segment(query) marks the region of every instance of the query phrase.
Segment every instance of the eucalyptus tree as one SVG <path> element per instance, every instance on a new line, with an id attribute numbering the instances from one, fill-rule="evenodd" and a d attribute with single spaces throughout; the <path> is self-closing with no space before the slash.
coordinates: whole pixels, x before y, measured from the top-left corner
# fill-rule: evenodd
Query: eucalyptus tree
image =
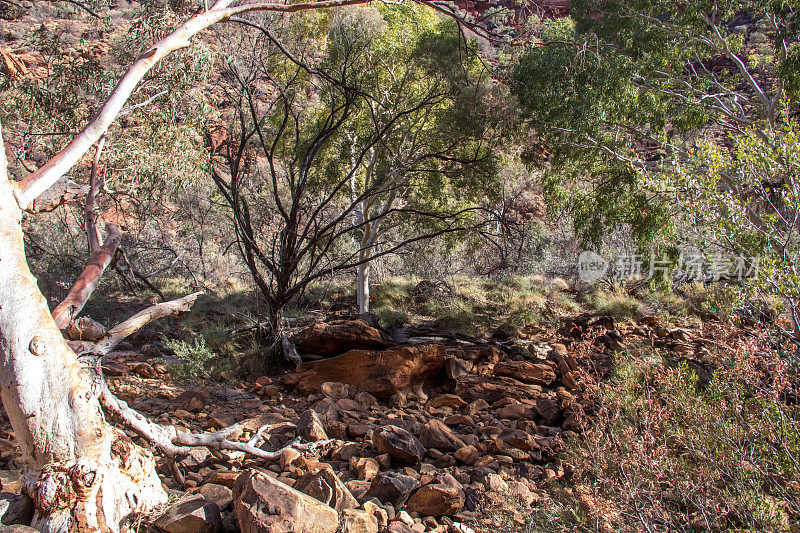
<path id="1" fill-rule="evenodd" d="M 669 215 L 674 196 L 650 185 L 671 162 L 684 161 L 699 137 L 719 137 L 755 128 L 768 135 L 786 116 L 784 104 L 794 100 L 798 88 L 797 3 L 792 1 L 710 0 L 680 4 L 661 0 L 617 1 L 574 0 L 570 6 L 570 17 L 537 27 L 538 39 L 522 54 L 513 70 L 512 86 L 531 125 L 550 150 L 545 186 L 552 199 L 567 205 L 574 216 L 577 230 L 588 240 L 598 241 L 606 227 L 628 223 L 642 246 L 673 228 Z M 742 24 L 749 20 L 758 26 L 755 33 Z"/>
<path id="2" fill-rule="evenodd" d="M 488 205 L 498 194 L 496 162 L 491 150 L 497 134 L 488 120 L 487 97 L 491 89 L 489 74 L 477 56 L 474 43 L 462 43 L 454 23 L 437 18 L 432 10 L 409 4 L 402 10 L 391 10 L 387 6 L 355 8 L 337 13 L 331 40 L 330 62 L 335 65 L 343 56 L 341 49 L 360 46 L 358 68 L 368 73 L 359 80 L 361 90 L 370 95 L 337 140 L 339 153 L 347 159 L 334 163 L 342 173 L 347 167 L 349 200 L 354 206 L 352 216 L 358 253 L 356 284 L 358 308 L 361 313 L 369 312 L 369 283 L 371 258 L 387 247 L 391 247 L 399 232 L 424 234 L 452 212 Z M 380 142 L 373 142 L 376 132 L 380 132 Z"/>
<path id="3" fill-rule="evenodd" d="M 738 256 L 764 258 L 755 283 L 738 284 L 741 295 L 754 287 L 763 295 L 782 298 L 791 319 L 790 334 L 800 339 L 800 287 L 796 270 L 800 243 L 796 230 L 798 217 L 796 155 L 791 148 L 797 133 L 796 117 L 800 92 L 800 4 L 795 0 L 707 0 L 682 4 L 667 1 L 639 0 L 630 2 L 577 0 L 571 3 L 572 17 L 541 29 L 541 43 L 523 54 L 514 70 L 514 89 L 538 135 L 546 139 L 553 150 L 546 185 L 552 197 L 568 205 L 575 218 L 576 228 L 588 240 L 598 242 L 606 228 L 629 223 L 642 250 L 657 244 L 677 256 L 677 245 L 697 247 L 707 254 L 710 269 L 719 269 L 717 256 L 725 253 L 728 264 Z M 704 272 L 707 279 L 719 279 L 721 272 Z M 745 270 L 756 271 L 754 263 Z"/>

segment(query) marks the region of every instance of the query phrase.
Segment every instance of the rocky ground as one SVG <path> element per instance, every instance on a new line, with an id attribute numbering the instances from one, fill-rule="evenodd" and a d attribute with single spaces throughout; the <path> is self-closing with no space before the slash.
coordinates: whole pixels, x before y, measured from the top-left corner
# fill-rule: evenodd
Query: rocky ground
<path id="1" fill-rule="evenodd" d="M 559 452 L 566 441 L 578 437 L 590 407 L 585 390 L 609 369 L 614 351 L 645 340 L 669 346 L 677 357 L 686 357 L 702 373 L 712 371 L 702 360 L 703 349 L 694 331 L 669 327 L 653 317 L 621 324 L 608 317 L 585 315 L 565 320 L 557 331 L 531 327 L 521 331 L 498 330 L 490 339 L 473 339 L 420 326 L 382 330 L 373 319 L 335 316 L 296 332 L 293 339 L 305 362 L 294 373 L 228 385 L 216 383 L 174 384 L 162 353 L 154 349 L 116 353 L 105 359 L 105 374 L 113 392 L 153 420 L 192 432 L 210 431 L 241 423 L 231 439 L 254 442 L 266 450 L 278 450 L 296 442 L 317 444 L 302 453 L 288 446 L 274 462 L 194 448 L 180 468 L 185 475 L 180 486 L 166 462 L 159 464 L 164 483 L 174 491 L 174 503 L 154 516 L 140 518 L 152 528 L 170 533 L 208 531 L 316 531 L 323 532 L 496 531 L 498 520 L 523 523 L 526 511 L 547 499 L 547 480 L 570 478 L 570 465 L 562 463 Z M 4 491 L 19 491 L 14 472 L 22 466 L 8 427 L 1 441 Z"/>

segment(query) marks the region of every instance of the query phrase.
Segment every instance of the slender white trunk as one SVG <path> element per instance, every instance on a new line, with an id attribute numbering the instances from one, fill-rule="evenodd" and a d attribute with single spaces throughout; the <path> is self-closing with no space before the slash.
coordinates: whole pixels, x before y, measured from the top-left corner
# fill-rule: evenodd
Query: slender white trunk
<path id="1" fill-rule="evenodd" d="M 155 470 L 155 461 L 152 454 L 134 445 L 125 435 L 108 424 L 102 414 L 98 397 L 102 391 L 98 376 L 89 362 L 80 360 L 67 345 L 55 323 L 26 261 L 21 224 L 22 212 L 15 198 L 13 185 L 7 178 L 1 131 L 0 132 L 0 279 L 0 395 L 28 468 L 23 477 L 23 488 L 35 501 L 37 508 L 34 526 L 42 531 L 67 531 L 71 527 L 78 531 L 115 531 L 120 520 L 134 511 L 145 511 L 167 499 Z"/>
<path id="2" fill-rule="evenodd" d="M 369 288 L 370 262 L 360 264 L 357 268 L 357 300 L 360 314 L 369 313 Z"/>

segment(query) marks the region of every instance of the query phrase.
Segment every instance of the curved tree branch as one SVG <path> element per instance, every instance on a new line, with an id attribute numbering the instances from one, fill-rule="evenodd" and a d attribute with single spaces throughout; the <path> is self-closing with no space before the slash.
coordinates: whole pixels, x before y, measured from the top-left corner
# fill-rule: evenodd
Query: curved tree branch
<path id="1" fill-rule="evenodd" d="M 66 328 L 83 308 L 97 285 L 103 273 L 110 263 L 121 241 L 122 233 L 113 223 L 108 223 L 106 227 L 108 232 L 106 242 L 93 254 L 92 258 L 74 284 L 64 299 L 52 312 L 53 319 L 60 330 Z"/>

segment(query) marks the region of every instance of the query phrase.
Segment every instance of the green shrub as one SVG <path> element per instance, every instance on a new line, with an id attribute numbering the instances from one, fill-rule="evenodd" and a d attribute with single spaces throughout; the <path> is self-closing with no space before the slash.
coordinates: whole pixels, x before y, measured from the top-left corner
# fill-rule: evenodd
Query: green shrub
<path id="1" fill-rule="evenodd" d="M 189 342 L 181 340 L 168 339 L 164 343 L 166 347 L 173 350 L 176 356 L 182 360 L 178 363 L 168 364 L 172 377 L 178 381 L 186 381 L 206 379 L 210 378 L 209 368 L 214 360 L 215 356 L 208 347 L 205 340 L 202 336 L 196 335 Z"/>
<path id="2" fill-rule="evenodd" d="M 725 364 L 707 387 L 697 388 L 697 375 L 685 364 L 667 368 L 647 350 L 620 355 L 614 378 L 597 388 L 594 405 L 599 406 L 582 438 L 567 442 L 564 460 L 573 469 L 570 482 L 551 489 L 552 502 L 532 513 L 523 531 L 788 531 L 800 518 L 800 424 L 797 410 L 780 399 L 784 385 L 794 379 L 776 355 L 763 352 L 756 340 L 729 347 L 728 353 L 719 353 Z"/>

